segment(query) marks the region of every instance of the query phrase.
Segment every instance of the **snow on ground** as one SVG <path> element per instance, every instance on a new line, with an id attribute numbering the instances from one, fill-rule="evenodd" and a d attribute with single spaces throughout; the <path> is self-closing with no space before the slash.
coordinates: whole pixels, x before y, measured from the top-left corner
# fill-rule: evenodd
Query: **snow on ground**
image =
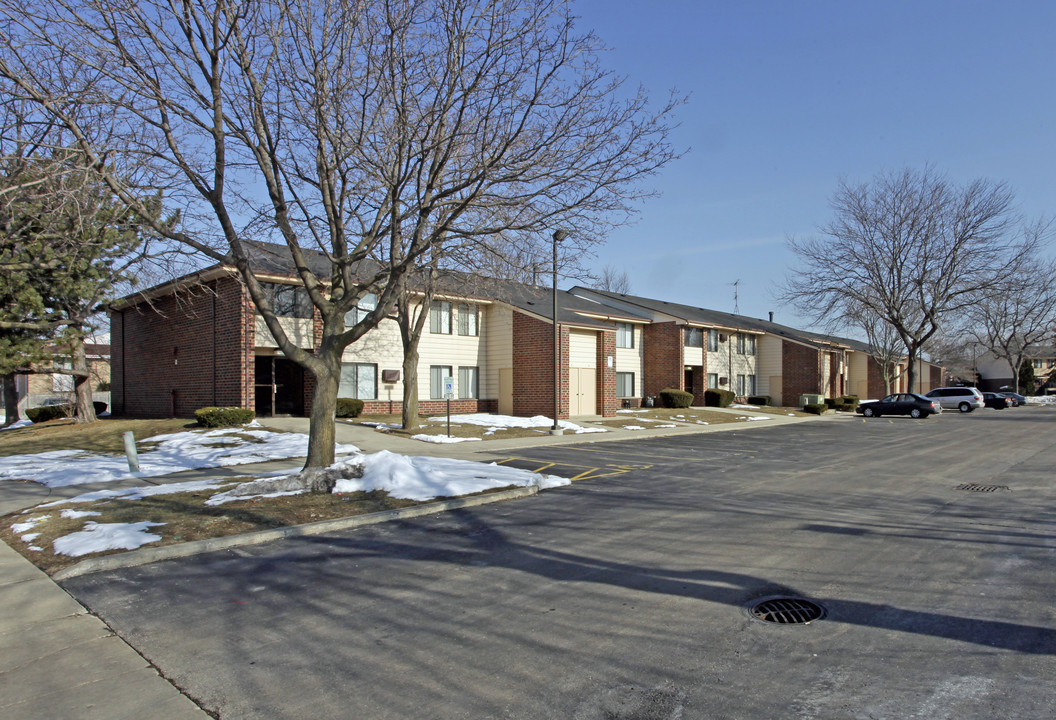
<path id="1" fill-rule="evenodd" d="M 754 421 L 767 420 L 772 419 L 768 416 L 738 416 L 737 419 L 741 420 L 750 421 Z"/>
<path id="2" fill-rule="evenodd" d="M 218 489 L 224 485 L 232 482 L 231 477 L 223 480 L 204 480 L 153 485 L 117 490 L 102 490 L 85 493 L 69 498 L 49 502 L 38 506 L 42 508 L 71 503 L 82 503 L 111 500 L 136 500 L 151 496 L 189 492 L 198 492 Z"/>
<path id="3" fill-rule="evenodd" d="M 116 549 L 132 550 L 151 542 L 155 542 L 162 539 L 160 535 L 146 532 L 147 528 L 164 525 L 165 523 L 143 521 L 132 523 L 111 523 L 101 524 L 89 521 L 83 530 L 58 538 L 54 542 L 55 553 L 77 557 L 92 553 Z"/>
<path id="4" fill-rule="evenodd" d="M 744 404 L 740 404 L 734 403 L 729 406 L 730 408 L 735 409 L 760 409 L 760 407 L 752 405 Z"/>
<path id="5" fill-rule="evenodd" d="M 445 444 L 458 443 L 468 441 L 480 441 L 482 438 L 458 437 L 446 435 L 437 435 L 419 434 L 411 436 L 411 439 L 427 442 L 441 444 Z"/>
<path id="6" fill-rule="evenodd" d="M 6 427 L 0 427 L 0 430 L 9 430 L 28 426 L 33 424 L 30 420 L 26 419 L 22 419 Z M 0 413 L 0 423 L 4 422 L 3 421 L 2 413 Z"/>
<path id="7" fill-rule="evenodd" d="M 157 443 L 157 448 L 139 454 L 140 473 L 129 473 L 126 457 L 122 456 L 107 456 L 80 450 L 66 450 L 0 457 L 0 478 L 29 480 L 51 487 L 56 487 L 140 477 L 154 477 L 192 469 L 246 464 L 271 460 L 306 456 L 308 435 L 293 433 L 278 433 L 260 429 L 228 428 L 206 432 L 190 431 L 156 436 L 139 442 Z M 357 452 L 357 447 L 350 445 L 337 445 L 337 454 Z"/>
<path id="8" fill-rule="evenodd" d="M 647 429 L 643 426 L 637 425 L 627 425 L 622 427 L 622 429 L 627 430 L 643 430 Z"/>
<path id="9" fill-rule="evenodd" d="M 452 415 L 450 419 L 452 423 L 479 425 L 491 428 L 552 428 L 553 420 L 545 416 L 534 416 L 529 418 L 481 413 Z M 565 420 L 559 420 L 558 426 L 567 431 L 571 431 L 578 434 L 585 433 L 607 432 L 606 428 L 592 427 L 584 427 Z M 447 420 L 446 416 L 429 417 L 430 421 L 438 422 Z"/>

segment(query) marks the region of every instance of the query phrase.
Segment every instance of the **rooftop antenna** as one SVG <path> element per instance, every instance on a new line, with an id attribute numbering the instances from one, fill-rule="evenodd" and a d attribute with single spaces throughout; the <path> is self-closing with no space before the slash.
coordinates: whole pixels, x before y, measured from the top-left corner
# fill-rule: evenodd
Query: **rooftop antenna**
<path id="1" fill-rule="evenodd" d="M 734 314 L 739 314 L 739 296 L 738 292 L 739 286 L 741 279 L 738 279 L 733 282 L 728 284 L 733 285 L 734 291 Z"/>

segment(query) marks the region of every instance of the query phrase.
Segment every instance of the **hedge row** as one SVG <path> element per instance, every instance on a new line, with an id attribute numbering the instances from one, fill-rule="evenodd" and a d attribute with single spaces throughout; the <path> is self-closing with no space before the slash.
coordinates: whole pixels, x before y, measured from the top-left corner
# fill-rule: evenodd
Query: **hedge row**
<path id="1" fill-rule="evenodd" d="M 707 389 L 705 392 L 705 405 L 711 407 L 729 407 L 733 402 L 736 396 L 734 392 L 720 389 Z"/>
<path id="2" fill-rule="evenodd" d="M 687 408 L 691 406 L 693 399 L 693 394 L 683 390 L 669 388 L 660 391 L 659 396 L 661 405 L 666 408 Z"/>
<path id="3" fill-rule="evenodd" d="M 34 408 L 30 408 L 26 410 L 26 416 L 32 423 L 40 423 L 57 419 L 73 417 L 76 415 L 74 404 L 63 404 L 61 405 L 51 405 Z M 94 412 L 98 415 L 106 411 L 108 406 L 105 402 L 95 401 L 93 403 Z"/>
<path id="4" fill-rule="evenodd" d="M 254 410 L 236 407 L 206 407 L 195 411 L 194 415 L 199 426 L 211 428 L 239 426 L 250 422 L 255 418 Z"/>
<path id="5" fill-rule="evenodd" d="M 747 400 L 748 404 L 752 405 L 763 406 L 769 406 L 771 403 L 771 396 L 765 396 L 759 395 L 757 396 L 753 395 L 748 397 Z"/>

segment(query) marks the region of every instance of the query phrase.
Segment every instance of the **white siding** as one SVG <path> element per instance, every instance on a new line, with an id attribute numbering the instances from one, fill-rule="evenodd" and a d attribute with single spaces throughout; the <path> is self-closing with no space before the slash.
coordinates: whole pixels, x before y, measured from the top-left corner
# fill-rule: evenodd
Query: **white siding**
<path id="1" fill-rule="evenodd" d="M 486 360 L 481 367 L 480 385 L 482 398 L 494 399 L 499 397 L 499 374 L 502 369 L 511 369 L 513 365 L 513 312 L 507 306 L 481 306 L 482 314 L 481 320 L 482 334 L 485 338 Z"/>
<path id="2" fill-rule="evenodd" d="M 868 398 L 868 372 L 871 359 L 866 353 L 851 350 L 848 354 L 848 366 L 847 389 L 850 394 L 856 395 L 862 400 L 879 398 Z"/>
<path id="3" fill-rule="evenodd" d="M 479 336 L 463 336 L 457 334 L 458 322 L 457 314 L 460 310 L 459 302 L 452 302 L 452 334 L 430 333 L 428 321 L 419 344 L 419 361 L 418 384 L 419 399 L 430 399 L 430 385 L 429 370 L 430 366 L 451 366 L 452 375 L 455 379 L 455 398 L 459 397 L 461 390 L 457 386 L 460 367 L 479 367 L 480 373 L 478 380 L 478 391 L 481 397 L 485 397 L 482 378 L 486 364 L 487 329 L 482 317 L 478 319 Z M 482 305 L 477 307 L 481 315 L 485 315 L 488 307 Z"/>
<path id="4" fill-rule="evenodd" d="M 704 364 L 704 348 L 700 347 L 694 347 L 691 346 L 683 348 L 683 361 L 684 365 L 700 366 Z M 703 331 L 705 336 L 704 341 L 706 343 L 707 330 Z"/>
<path id="5" fill-rule="evenodd" d="M 644 358 L 643 345 L 643 326 L 634 325 L 634 348 L 615 348 L 615 372 L 630 372 L 635 374 L 634 384 L 635 394 L 639 396 L 642 394 L 642 386 Z"/>

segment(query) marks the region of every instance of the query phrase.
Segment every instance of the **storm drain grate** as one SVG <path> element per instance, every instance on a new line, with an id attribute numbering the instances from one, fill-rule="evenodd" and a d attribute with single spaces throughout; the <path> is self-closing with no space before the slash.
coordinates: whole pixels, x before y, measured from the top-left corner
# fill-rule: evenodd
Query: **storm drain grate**
<path id="1" fill-rule="evenodd" d="M 981 485 L 973 483 L 966 483 L 956 487 L 957 490 L 991 493 L 999 491 L 1011 491 L 1008 486 L 998 485 Z"/>
<path id="2" fill-rule="evenodd" d="M 747 609 L 750 616 L 763 621 L 780 624 L 806 624 L 825 617 L 824 607 L 803 598 L 787 597 L 773 597 L 760 600 Z"/>

